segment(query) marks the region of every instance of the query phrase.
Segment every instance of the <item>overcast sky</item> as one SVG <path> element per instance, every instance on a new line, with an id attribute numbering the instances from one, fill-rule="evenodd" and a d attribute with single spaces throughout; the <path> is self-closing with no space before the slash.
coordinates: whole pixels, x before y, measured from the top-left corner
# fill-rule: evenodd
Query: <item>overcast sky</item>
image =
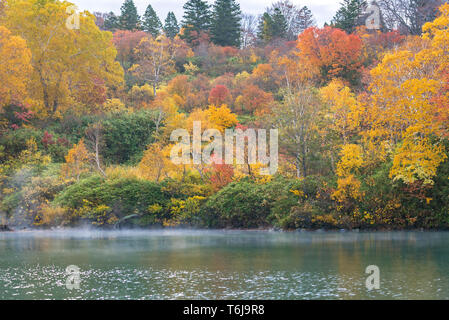
<path id="1" fill-rule="evenodd" d="M 339 7 L 340 0 L 292 0 L 290 1 L 296 5 L 303 6 L 307 5 L 313 13 L 319 26 L 322 26 L 325 22 L 329 22 Z M 173 11 L 179 21 L 182 19 L 183 11 L 182 7 L 186 0 L 134 0 L 140 14 L 142 15 L 150 2 L 162 21 L 164 21 L 168 11 Z M 80 10 L 88 10 L 92 12 L 96 11 L 103 12 L 108 12 L 112 11 L 117 14 L 120 12 L 120 8 L 124 0 L 68 0 L 71 2 L 76 4 Z M 277 2 L 277 0 L 237 0 L 240 4 L 243 13 L 260 14 L 264 12 L 265 8 L 270 6 L 273 2 Z M 208 3 L 213 3 L 213 0 L 209 0 Z"/>

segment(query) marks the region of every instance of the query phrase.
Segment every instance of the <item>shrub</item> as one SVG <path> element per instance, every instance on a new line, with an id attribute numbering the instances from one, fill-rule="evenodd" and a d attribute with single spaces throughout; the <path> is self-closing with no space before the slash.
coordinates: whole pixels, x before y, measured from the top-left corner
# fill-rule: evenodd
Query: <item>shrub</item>
<path id="1" fill-rule="evenodd" d="M 117 221 L 114 217 L 121 219 L 134 214 L 142 218 L 147 214 L 154 214 L 147 210 L 152 205 L 157 204 L 165 208 L 170 199 L 167 194 L 163 191 L 161 186 L 153 182 L 131 178 L 105 179 L 96 175 L 82 180 L 66 189 L 55 199 L 54 204 L 78 211 L 82 217 L 91 219 L 97 224 L 106 224 Z M 163 212 L 158 212 L 154 220 L 161 221 L 164 217 L 165 211 Z"/>
<path id="2" fill-rule="evenodd" d="M 152 135 L 155 129 L 155 125 L 152 119 L 152 112 L 143 110 L 135 113 L 121 113 L 105 120 L 103 124 L 103 131 L 104 147 L 102 150 L 102 154 L 106 162 L 114 164 L 122 164 L 131 162 L 134 164 L 138 162 L 142 156 L 145 149 L 153 140 Z"/>

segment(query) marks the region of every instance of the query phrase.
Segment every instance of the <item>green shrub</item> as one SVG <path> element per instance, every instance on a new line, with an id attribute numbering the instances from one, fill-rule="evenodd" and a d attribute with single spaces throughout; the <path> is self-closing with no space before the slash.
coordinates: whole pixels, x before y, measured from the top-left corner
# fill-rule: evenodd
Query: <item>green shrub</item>
<path id="1" fill-rule="evenodd" d="M 125 113 L 119 114 L 107 119 L 103 123 L 103 130 L 104 148 L 102 148 L 102 154 L 106 162 L 113 164 L 125 164 L 123 163 L 135 164 L 139 162 L 147 145 L 153 141 L 152 136 L 155 129 L 155 125 L 151 115 L 152 111 L 141 111 L 134 113 Z"/>
<path id="2" fill-rule="evenodd" d="M 114 215 L 119 219 L 132 215 L 136 215 L 143 218 L 147 214 L 153 214 L 147 210 L 152 205 L 158 204 L 165 208 L 170 199 L 162 189 L 161 185 L 148 181 L 131 178 L 122 178 L 109 180 L 96 175 L 79 181 L 66 189 L 58 195 L 54 202 L 57 206 L 66 207 L 75 210 L 82 210 L 84 217 L 88 207 L 95 211 L 106 206 L 111 210 L 102 210 L 102 220 L 107 221 Z M 157 213 L 158 215 L 154 221 L 166 218 L 163 211 Z M 105 216 L 107 211 L 110 217 Z"/>

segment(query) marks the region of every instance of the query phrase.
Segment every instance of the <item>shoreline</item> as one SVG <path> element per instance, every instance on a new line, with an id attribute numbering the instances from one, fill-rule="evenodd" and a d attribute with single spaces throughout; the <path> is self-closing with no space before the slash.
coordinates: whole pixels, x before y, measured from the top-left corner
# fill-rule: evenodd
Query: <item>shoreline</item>
<path id="1" fill-rule="evenodd" d="M 285 230 L 278 228 L 215 228 L 217 229 L 209 228 L 179 227 L 153 228 L 121 228 L 117 229 L 111 228 L 79 227 L 57 228 L 28 228 L 14 229 L 2 224 L 0 227 L 0 233 L 4 232 L 13 233 L 20 233 L 41 231 L 44 232 L 73 231 L 102 232 L 118 232 L 122 231 L 125 232 L 136 231 L 140 232 L 151 231 L 216 231 L 223 232 L 227 231 L 232 232 L 265 232 L 288 233 L 375 233 L 398 232 L 426 232 L 430 233 L 435 232 L 449 232 L 449 229 L 425 229 L 421 228 L 409 229 L 404 228 L 400 229 L 364 229 L 360 228 L 348 229 L 307 229 Z"/>

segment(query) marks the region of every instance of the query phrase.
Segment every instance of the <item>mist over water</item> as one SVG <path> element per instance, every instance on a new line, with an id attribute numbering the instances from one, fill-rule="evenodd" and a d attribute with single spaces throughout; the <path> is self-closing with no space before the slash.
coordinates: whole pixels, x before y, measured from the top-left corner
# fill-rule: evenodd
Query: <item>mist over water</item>
<path id="1" fill-rule="evenodd" d="M 92 229 L 33 231 L 0 233 L 0 299 L 366 299 L 449 299 L 449 232 L 402 232 L 368 233 L 345 232 L 340 233 L 314 232 L 288 233 L 261 231 L 138 230 L 106 231 Z M 365 268 L 370 265 L 377 265 L 380 269 L 381 289 L 368 291 L 365 286 Z M 67 290 L 66 285 L 67 275 L 65 271 L 70 264 L 80 267 L 80 290 Z"/>

